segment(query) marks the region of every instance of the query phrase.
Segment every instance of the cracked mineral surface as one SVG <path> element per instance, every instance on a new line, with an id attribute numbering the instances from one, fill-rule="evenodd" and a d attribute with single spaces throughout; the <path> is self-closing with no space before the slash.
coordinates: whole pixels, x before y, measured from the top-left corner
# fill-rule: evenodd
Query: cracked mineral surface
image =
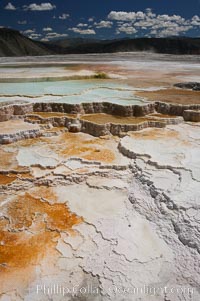
<path id="1" fill-rule="evenodd" d="M 87 104 L 81 106 L 79 100 L 71 103 L 69 95 L 61 101 L 48 103 L 47 95 L 42 103 L 33 97 L 28 103 L 12 105 L 16 96 L 21 101 L 28 95 L 6 96 L 5 100 L 12 100 L 0 107 L 0 137 L 1 141 L 0 150 L 0 301 L 66 301 L 200 301 L 200 295 L 200 167 L 200 122 L 183 121 L 184 112 L 190 110 L 198 112 L 199 108 L 188 101 L 187 107 L 183 104 L 149 103 L 147 99 L 139 101 L 135 108 L 135 98 L 127 105 L 132 92 L 124 90 L 130 84 L 130 80 L 136 79 L 131 90 L 162 89 L 163 82 L 169 86 L 181 80 L 181 71 L 185 65 L 172 59 L 168 70 L 160 70 L 160 62 L 146 57 L 146 64 L 153 69 L 151 78 L 147 81 L 146 66 L 133 61 L 127 56 L 126 60 L 103 64 L 94 62 L 81 68 L 81 63 L 72 70 L 83 75 L 83 69 L 90 73 L 104 68 L 119 78 L 114 83 L 115 88 L 123 88 L 123 92 L 115 103 L 116 89 L 113 90 L 113 83 L 108 82 L 106 90 L 108 103 L 100 104 L 95 102 L 100 94 L 92 93 Z M 184 81 L 186 76 L 197 76 L 196 71 L 199 65 L 193 66 L 189 59 L 186 63 L 187 69 L 182 75 Z M 38 70 L 38 77 L 52 76 L 52 72 L 60 73 L 60 67 L 47 70 Z M 43 85 L 40 81 L 40 88 L 55 89 L 55 84 Z M 18 67 L 16 77 L 20 77 L 25 70 Z M 26 76 L 33 79 L 33 75 L 26 67 Z M 61 85 L 66 91 L 70 85 L 70 81 Z M 17 82 L 8 93 L 15 94 Z M 86 90 L 97 83 L 92 82 L 85 85 Z M 139 80 L 143 71 L 144 78 L 139 88 Z M 7 80 L 11 75 L 4 65 Z M 72 124 L 77 132 L 69 132 Z M 60 76 L 67 76 L 63 67 Z M 71 90 L 79 85 L 73 81 Z M 122 85 L 122 76 L 128 76 Z M 81 91 L 84 85 L 82 81 L 79 87 Z M 95 101 L 91 102 L 93 94 Z"/>

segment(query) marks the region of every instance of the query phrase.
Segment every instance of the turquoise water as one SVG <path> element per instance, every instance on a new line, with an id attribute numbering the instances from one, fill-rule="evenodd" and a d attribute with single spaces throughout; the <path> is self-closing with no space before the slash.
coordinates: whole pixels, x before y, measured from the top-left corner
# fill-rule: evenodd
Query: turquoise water
<path id="1" fill-rule="evenodd" d="M 6 101 L 10 99 L 10 96 L 13 96 L 11 101 L 16 96 L 18 100 L 21 97 L 26 98 L 30 101 L 42 101 L 49 102 L 56 101 L 64 103 L 98 102 L 107 101 L 109 102 L 125 104 L 140 104 L 144 102 L 141 99 L 134 96 L 133 94 L 133 90 L 130 86 L 126 85 L 109 82 L 96 81 L 92 80 L 75 80 L 73 81 L 69 80 L 67 81 L 43 82 L 8 83 L 0 83 L 0 97 L 0 101 Z"/>

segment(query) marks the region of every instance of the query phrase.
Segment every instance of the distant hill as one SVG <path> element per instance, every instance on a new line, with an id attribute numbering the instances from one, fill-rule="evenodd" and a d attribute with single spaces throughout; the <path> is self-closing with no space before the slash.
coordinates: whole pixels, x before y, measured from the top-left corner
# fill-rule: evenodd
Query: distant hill
<path id="1" fill-rule="evenodd" d="M 49 41 L 47 44 L 51 45 L 55 45 L 64 48 L 74 46 L 72 47 L 76 46 L 86 44 L 98 43 L 102 41 L 97 39 L 77 38 L 65 38 L 67 39 L 63 39 L 53 40 Z"/>
<path id="2" fill-rule="evenodd" d="M 24 36 L 19 32 L 11 29 L 4 28 L 0 28 L 0 56 L 30 56 L 47 55 L 52 54 L 52 53 L 51 49 L 50 49 L 43 44 L 32 40 Z"/>
<path id="3" fill-rule="evenodd" d="M 101 40 L 78 38 L 73 38 L 54 40 L 45 43 L 32 40 L 24 36 L 16 30 L 0 28 L 0 56 L 31 56 L 61 54 L 73 54 L 96 53 L 132 52 L 135 51 L 145 51 L 158 53 L 175 54 L 191 54 L 200 55 L 200 38 L 180 38 L 176 37 L 168 38 L 143 38 L 131 39 L 125 38 L 117 40 Z"/>
<path id="4" fill-rule="evenodd" d="M 158 53 L 177 54 L 196 54 L 196 55 L 200 54 L 200 38 L 139 38 L 135 39 L 125 39 L 119 40 L 101 41 L 72 46 L 65 48 L 65 53 L 107 53 L 122 52 L 145 51 Z"/>

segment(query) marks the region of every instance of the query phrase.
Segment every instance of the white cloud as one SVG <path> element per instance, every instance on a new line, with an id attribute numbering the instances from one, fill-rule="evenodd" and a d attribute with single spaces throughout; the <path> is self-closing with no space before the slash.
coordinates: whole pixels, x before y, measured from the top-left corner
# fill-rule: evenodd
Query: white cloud
<path id="1" fill-rule="evenodd" d="M 69 35 L 67 34 L 62 34 L 54 32 L 49 32 L 49 34 L 48 32 L 44 38 L 49 40 L 50 39 L 56 39 L 66 37 Z"/>
<path id="2" fill-rule="evenodd" d="M 16 7 L 10 2 L 3 8 L 6 10 L 12 10 L 12 11 L 16 10 Z"/>
<path id="3" fill-rule="evenodd" d="M 94 35 L 97 33 L 92 29 L 83 29 L 75 27 L 71 28 L 70 28 L 67 30 L 74 31 L 72 32 L 77 33 L 83 35 Z"/>
<path id="4" fill-rule="evenodd" d="M 70 16 L 69 14 L 64 13 L 58 17 L 59 19 L 64 20 L 68 19 Z"/>
<path id="5" fill-rule="evenodd" d="M 191 25 L 196 26 L 200 26 L 200 17 L 196 15 L 194 16 L 193 16 L 192 20 Z"/>
<path id="6" fill-rule="evenodd" d="M 93 22 L 94 21 L 94 17 L 92 17 L 88 19 L 88 22 Z"/>
<path id="7" fill-rule="evenodd" d="M 36 11 L 48 11 L 52 10 L 56 8 L 56 6 L 51 4 L 52 3 L 46 2 L 48 3 L 43 3 L 39 4 L 33 3 L 27 6 L 28 5 L 23 6 L 24 11 L 25 10 Z"/>
<path id="8" fill-rule="evenodd" d="M 139 10 L 136 14 L 136 19 L 144 19 L 145 17 L 146 16 L 144 12 L 140 11 Z"/>
<path id="9" fill-rule="evenodd" d="M 118 11 L 111 11 L 108 16 L 108 20 L 109 19 L 117 21 L 131 21 L 144 19 L 147 17 L 145 16 L 151 17 L 155 17 L 156 15 L 152 13 L 151 9 L 147 9 L 146 12 L 139 11 L 135 12 L 130 12 Z"/>
<path id="10" fill-rule="evenodd" d="M 146 21 L 147 20 L 144 20 L 140 21 L 136 22 L 135 21 L 134 26 L 139 27 L 151 27 L 155 25 L 155 22 L 154 22 L 150 20 Z"/>
<path id="11" fill-rule="evenodd" d="M 136 13 L 134 12 L 128 12 L 118 11 L 120 12 L 115 11 L 111 11 L 108 16 L 108 19 L 119 21 L 131 21 L 135 19 L 135 17 Z"/>
<path id="12" fill-rule="evenodd" d="M 117 30 L 117 34 L 124 33 L 129 34 L 133 34 L 137 33 L 137 31 L 133 26 L 128 23 L 124 24 L 118 27 Z"/>
<path id="13" fill-rule="evenodd" d="M 17 23 L 20 25 L 26 25 L 27 23 L 27 21 L 25 20 L 20 21 L 20 19 Z"/>
<path id="14" fill-rule="evenodd" d="M 76 26 L 79 27 L 88 27 L 88 24 L 84 23 L 80 23 Z"/>
<path id="15" fill-rule="evenodd" d="M 196 16 L 193 16 L 192 21 L 195 20 L 196 21 L 200 21 L 200 17 L 198 15 L 194 15 Z"/>
<path id="16" fill-rule="evenodd" d="M 34 33 L 28 36 L 30 39 L 34 39 L 35 40 L 40 39 L 41 35 L 41 34 Z"/>
<path id="17" fill-rule="evenodd" d="M 156 29 L 151 31 L 150 33 L 151 35 L 155 35 L 157 37 L 161 37 L 178 36 L 186 32 L 192 28 L 192 26 L 174 26 L 172 27 L 164 28 L 160 30 L 156 30 Z"/>
<path id="18" fill-rule="evenodd" d="M 50 39 L 43 37 L 45 38 L 40 39 L 41 42 L 48 42 L 49 40 Z"/>
<path id="19" fill-rule="evenodd" d="M 157 15 L 149 8 L 144 12 L 140 11 L 134 12 L 115 11 L 111 11 L 107 17 L 114 22 L 116 20 L 116 33 L 118 34 L 120 33 L 133 34 L 139 31 L 139 30 L 146 31 L 144 34 L 149 35 L 154 35 L 159 37 L 164 36 L 162 37 L 169 36 L 176 36 L 185 34 L 186 32 L 199 26 L 200 26 L 200 19 L 198 15 L 194 16 L 190 19 L 186 19 L 178 15 L 171 15 L 165 14 L 161 15 Z"/>
<path id="20" fill-rule="evenodd" d="M 27 34 L 25 35 L 35 33 L 35 29 L 30 29 L 23 31 L 23 34 Z"/>
<path id="21" fill-rule="evenodd" d="M 145 11 L 147 16 L 151 18 L 153 18 L 157 15 L 153 13 L 151 8 L 147 8 Z"/>
<path id="22" fill-rule="evenodd" d="M 96 28 L 111 28 L 113 24 L 113 22 L 109 21 L 105 21 L 103 20 L 98 23 L 95 23 Z"/>
<path id="23" fill-rule="evenodd" d="M 42 29 L 44 32 L 51 32 L 52 30 L 52 28 L 50 27 L 46 27 Z"/>

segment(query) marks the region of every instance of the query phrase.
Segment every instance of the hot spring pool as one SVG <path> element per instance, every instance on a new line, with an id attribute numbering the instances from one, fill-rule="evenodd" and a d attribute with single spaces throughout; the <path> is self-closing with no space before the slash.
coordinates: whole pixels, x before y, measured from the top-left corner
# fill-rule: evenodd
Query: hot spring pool
<path id="1" fill-rule="evenodd" d="M 69 103 L 98 102 L 103 102 L 103 101 L 127 105 L 128 104 L 144 104 L 144 100 L 138 97 L 134 96 L 134 89 L 126 84 L 120 84 L 111 82 L 88 80 L 69 80 L 65 81 L 61 81 L 33 82 L 11 83 L 0 83 L 0 102 L 21 100 L 24 101 L 24 100 L 32 102 L 54 102 Z"/>

